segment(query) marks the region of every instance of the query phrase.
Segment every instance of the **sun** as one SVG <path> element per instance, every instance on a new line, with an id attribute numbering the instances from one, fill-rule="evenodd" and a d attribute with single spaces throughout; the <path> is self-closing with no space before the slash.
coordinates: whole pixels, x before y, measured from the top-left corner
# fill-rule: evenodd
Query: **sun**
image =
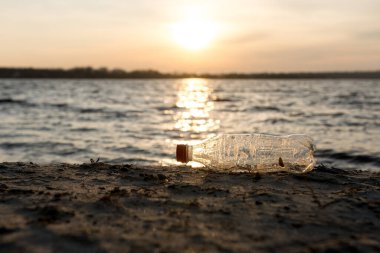
<path id="1" fill-rule="evenodd" d="M 197 16 L 189 17 L 177 23 L 172 26 L 172 34 L 174 39 L 177 44 L 186 49 L 192 51 L 197 51 L 209 47 L 215 38 L 216 32 L 216 27 L 214 23 L 210 21 Z"/>

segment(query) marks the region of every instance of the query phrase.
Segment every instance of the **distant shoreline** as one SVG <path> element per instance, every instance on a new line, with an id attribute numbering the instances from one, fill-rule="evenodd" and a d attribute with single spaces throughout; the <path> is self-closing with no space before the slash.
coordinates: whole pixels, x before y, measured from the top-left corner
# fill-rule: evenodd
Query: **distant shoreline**
<path id="1" fill-rule="evenodd" d="M 88 67 L 81 67 L 79 68 L 64 69 L 56 68 L 0 68 L 0 78 L 25 79 L 167 79 L 190 78 L 228 79 L 380 79 L 380 71 L 364 71 L 330 72 L 279 72 L 247 73 L 225 73 L 215 74 L 203 73 L 199 74 L 195 73 L 164 73 L 154 70 L 141 70 L 127 71 L 120 69 L 94 68 Z"/>

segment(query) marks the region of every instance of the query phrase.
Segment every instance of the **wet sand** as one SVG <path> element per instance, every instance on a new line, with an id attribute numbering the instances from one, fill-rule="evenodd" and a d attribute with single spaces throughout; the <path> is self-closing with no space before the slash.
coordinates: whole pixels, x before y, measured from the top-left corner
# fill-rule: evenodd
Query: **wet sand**
<path id="1" fill-rule="evenodd" d="M 221 173 L 184 167 L 157 167 L 126 165 L 111 165 L 100 163 L 73 165 L 68 164 L 44 165 L 17 163 L 1 163 L 0 171 L 0 252 L 380 252 L 380 173 L 361 172 L 357 171 L 350 172 L 321 166 L 306 175 L 295 175 L 284 173 L 257 174 L 235 173 Z"/>

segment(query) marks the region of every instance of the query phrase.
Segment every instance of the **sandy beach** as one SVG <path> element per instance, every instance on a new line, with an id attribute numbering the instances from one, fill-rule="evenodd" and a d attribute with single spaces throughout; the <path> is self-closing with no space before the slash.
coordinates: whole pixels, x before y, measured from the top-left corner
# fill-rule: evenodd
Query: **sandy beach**
<path id="1" fill-rule="evenodd" d="M 156 167 L 129 165 L 112 165 L 101 163 L 74 165 L 67 164 L 45 165 L 18 163 L 1 163 L 0 171 L 0 252 L 380 252 L 380 173 L 352 172 L 320 166 L 309 174 L 297 175 L 282 173 L 258 174 L 213 172 L 205 169 L 194 169 L 185 166 L 173 167 Z"/>

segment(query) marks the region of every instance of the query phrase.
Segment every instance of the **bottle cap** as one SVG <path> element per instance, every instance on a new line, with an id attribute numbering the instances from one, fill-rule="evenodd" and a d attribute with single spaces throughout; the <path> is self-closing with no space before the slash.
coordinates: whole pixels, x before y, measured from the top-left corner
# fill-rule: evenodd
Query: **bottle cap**
<path id="1" fill-rule="evenodd" d="M 185 144 L 178 144 L 176 148 L 176 157 L 177 161 L 184 163 L 188 163 L 190 161 L 189 152 L 189 146 Z"/>

